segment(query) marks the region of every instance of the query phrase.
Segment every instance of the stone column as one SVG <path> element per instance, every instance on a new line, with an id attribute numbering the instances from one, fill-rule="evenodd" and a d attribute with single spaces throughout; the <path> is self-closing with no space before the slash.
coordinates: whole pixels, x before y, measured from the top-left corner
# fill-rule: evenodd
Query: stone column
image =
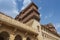
<path id="1" fill-rule="evenodd" d="M 23 40 L 26 40 L 26 37 L 23 37 Z"/>
<path id="2" fill-rule="evenodd" d="M 11 34 L 10 35 L 10 39 L 8 40 L 14 40 L 15 38 L 15 36 Z"/>
<path id="3" fill-rule="evenodd" d="M 39 35 L 37 36 L 38 40 L 43 40 L 42 34 L 39 32 Z"/>

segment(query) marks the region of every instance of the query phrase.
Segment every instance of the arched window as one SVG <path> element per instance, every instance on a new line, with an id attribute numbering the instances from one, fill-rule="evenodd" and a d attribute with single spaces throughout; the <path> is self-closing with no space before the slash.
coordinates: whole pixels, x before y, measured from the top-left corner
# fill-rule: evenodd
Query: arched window
<path id="1" fill-rule="evenodd" d="M 22 40 L 22 37 L 19 35 L 17 35 L 14 40 Z"/>
<path id="2" fill-rule="evenodd" d="M 9 40 L 9 36 L 8 32 L 4 32 L 6 31 L 0 33 L 0 40 Z"/>
<path id="3" fill-rule="evenodd" d="M 31 40 L 28 36 L 26 40 Z"/>
<path id="4" fill-rule="evenodd" d="M 0 36 L 0 40 L 4 40 L 4 38 Z"/>

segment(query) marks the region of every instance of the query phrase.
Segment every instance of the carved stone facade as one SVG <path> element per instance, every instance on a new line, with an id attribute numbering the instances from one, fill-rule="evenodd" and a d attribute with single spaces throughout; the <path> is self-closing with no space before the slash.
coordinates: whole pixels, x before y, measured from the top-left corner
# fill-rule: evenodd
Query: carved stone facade
<path id="1" fill-rule="evenodd" d="M 28 39 L 33 40 L 37 39 L 37 35 L 38 35 L 37 31 L 30 27 L 18 21 L 16 21 L 16 20 L 9 17 L 5 15 L 1 14 L 0 15 L 0 39 L 3 40 L 30 40 Z"/>
<path id="2" fill-rule="evenodd" d="M 17 15 L 15 19 L 10 17 L 11 16 L 8 16 L 0 12 L 0 40 L 60 40 L 60 35 L 57 33 L 55 28 L 53 28 L 55 27 L 50 24 L 46 25 L 42 25 L 39 23 L 40 19 L 39 15 L 40 17 L 40 15 L 38 11 L 38 8 L 33 2 L 27 6 L 27 8 L 22 11 L 21 11 L 19 15 Z"/>

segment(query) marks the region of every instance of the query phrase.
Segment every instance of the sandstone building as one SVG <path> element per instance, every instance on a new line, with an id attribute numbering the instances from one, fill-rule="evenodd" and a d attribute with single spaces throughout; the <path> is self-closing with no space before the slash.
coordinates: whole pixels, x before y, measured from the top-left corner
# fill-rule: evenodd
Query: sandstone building
<path id="1" fill-rule="evenodd" d="M 38 12 L 38 8 L 33 2 L 31 3 L 23 10 L 15 17 L 15 19 L 2 13 L 1 11 L 0 14 L 0 40 L 60 40 L 60 36 L 57 32 L 55 28 L 51 23 L 44 25 L 43 25 L 39 23 L 40 19 L 40 13 Z"/>

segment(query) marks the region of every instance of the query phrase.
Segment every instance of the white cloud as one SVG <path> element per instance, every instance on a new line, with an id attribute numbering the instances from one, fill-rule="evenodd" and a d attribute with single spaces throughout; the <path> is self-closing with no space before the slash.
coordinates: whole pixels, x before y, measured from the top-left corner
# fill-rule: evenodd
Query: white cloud
<path id="1" fill-rule="evenodd" d="M 53 25 L 55 26 L 55 27 L 59 34 L 60 32 L 60 23 L 57 23 Z"/>
<path id="2" fill-rule="evenodd" d="M 42 8 L 43 7 L 39 7 L 38 11 L 39 9 L 39 12 Z"/>
<path id="3" fill-rule="evenodd" d="M 40 18 L 42 15 L 43 14 L 40 14 Z"/>
<path id="4" fill-rule="evenodd" d="M 16 14 L 17 16 L 18 10 L 19 9 L 17 9 L 15 0 L 0 0 L 0 12 L 4 12 L 6 14 L 10 16 L 15 17 Z"/>
<path id="5" fill-rule="evenodd" d="M 27 6 L 29 6 L 27 5 L 31 3 L 31 0 L 24 0 L 23 3 L 23 5 L 21 9 L 22 10 Z"/>
<path id="6" fill-rule="evenodd" d="M 54 24 L 54 25 L 56 29 L 60 28 L 60 23 L 58 23 Z"/>
<path id="7" fill-rule="evenodd" d="M 12 1 L 12 2 L 15 6 L 16 4 L 17 3 L 13 0 Z"/>
<path id="8" fill-rule="evenodd" d="M 52 10 L 46 13 L 49 13 L 45 16 L 44 17 L 45 20 L 52 18 L 54 15 L 54 10 Z"/>
<path id="9" fill-rule="evenodd" d="M 48 18 L 48 16 L 45 16 L 44 19 L 47 20 Z"/>
<path id="10" fill-rule="evenodd" d="M 53 15 L 53 13 L 50 13 L 43 18 L 46 20 L 52 17 Z"/>
<path id="11" fill-rule="evenodd" d="M 17 1 L 21 1 L 23 0 L 19 0 Z"/>

